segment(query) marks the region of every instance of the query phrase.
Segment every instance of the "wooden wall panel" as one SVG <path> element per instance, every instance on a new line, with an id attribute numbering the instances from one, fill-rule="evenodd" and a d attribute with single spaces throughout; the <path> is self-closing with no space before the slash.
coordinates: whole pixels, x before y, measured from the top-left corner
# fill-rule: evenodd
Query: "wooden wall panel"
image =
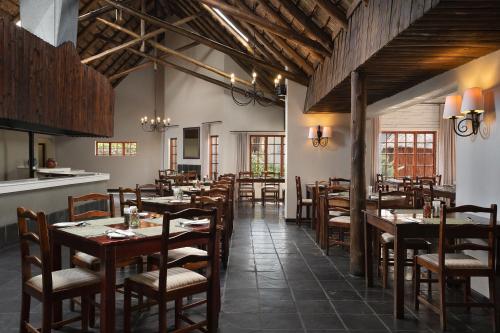
<path id="1" fill-rule="evenodd" d="M 317 67 L 310 81 L 307 93 L 305 108 L 306 112 L 350 112 L 350 92 L 349 79 L 351 71 L 362 70 L 367 74 L 369 104 L 393 95 L 437 75 L 494 51 L 500 48 L 500 1 L 477 0 L 370 0 L 368 6 L 358 6 L 350 18 L 348 27 L 335 38 L 333 54 Z"/>
<path id="2" fill-rule="evenodd" d="M 0 16 L 0 127 L 4 127 L 46 133 L 86 136 L 104 136 L 109 137 L 113 134 L 114 91 L 107 78 L 88 66 L 82 64 L 74 45 L 68 42 L 56 48 L 23 29 L 19 28 L 4 18 Z"/>

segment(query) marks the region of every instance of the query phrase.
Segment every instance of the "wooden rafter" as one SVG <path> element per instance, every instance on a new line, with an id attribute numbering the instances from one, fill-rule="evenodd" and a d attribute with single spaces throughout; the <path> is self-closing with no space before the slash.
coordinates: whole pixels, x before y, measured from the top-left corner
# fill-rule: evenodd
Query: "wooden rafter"
<path id="1" fill-rule="evenodd" d="M 232 6 L 218 0 L 197 0 L 199 1 L 216 8 L 233 17 L 247 22 L 260 27 L 261 28 L 274 35 L 289 39 L 299 43 L 310 50 L 323 56 L 328 56 L 332 53 L 318 42 L 306 37 L 292 29 L 284 26 L 274 24 L 261 17 L 241 10 L 237 7 Z"/>
<path id="2" fill-rule="evenodd" d="M 322 30 L 314 23 L 310 17 L 309 17 L 301 10 L 290 0 L 279 0 L 280 5 L 285 8 L 304 28 L 308 33 L 311 36 L 322 43 L 326 47 L 331 51 L 333 50 L 333 44 L 329 35 Z"/>
<path id="3" fill-rule="evenodd" d="M 159 43 L 155 42 L 151 40 L 147 40 L 148 43 L 155 48 L 161 51 L 172 55 L 178 58 L 210 71 L 214 73 L 229 79 L 231 77 L 230 73 L 226 73 L 226 72 L 209 65 L 169 48 Z M 105 20 L 101 18 L 98 18 L 99 22 L 106 24 L 131 36 L 139 39 L 140 35 L 132 31 L 121 26 Z M 252 86 L 251 82 L 238 78 L 235 79 L 242 84 L 249 86 Z"/>
<path id="4" fill-rule="evenodd" d="M 252 57 L 245 53 L 215 41 L 183 28 L 175 26 L 172 24 L 151 15 L 141 13 L 141 12 L 127 6 L 124 6 L 110 0 L 104 0 L 107 2 L 116 6 L 116 7 L 145 20 L 152 24 L 180 34 L 186 37 L 199 42 L 229 55 L 237 57 L 245 61 L 252 63 L 253 65 L 268 69 L 290 79 L 303 84 L 307 84 L 308 80 L 299 74 L 288 72 L 285 69 L 277 67 L 266 62 Z"/>
<path id="5" fill-rule="evenodd" d="M 346 15 L 343 10 L 338 7 L 330 2 L 330 0 L 314 0 L 318 6 L 328 13 L 328 15 L 334 19 L 345 29 L 347 28 L 348 20 Z"/>
<path id="6" fill-rule="evenodd" d="M 231 90 L 231 85 L 227 83 L 213 78 L 194 71 L 188 69 L 163 59 L 157 58 L 133 49 L 127 49 L 131 52 L 136 54 L 141 55 L 145 58 L 163 65 L 168 68 L 172 68 L 203 80 L 217 85 L 229 90 Z M 279 100 L 275 100 L 264 97 L 265 102 L 272 102 L 280 106 L 284 106 L 283 102 Z M 234 91 L 241 94 L 245 94 L 245 90 L 237 87 L 233 87 Z"/>

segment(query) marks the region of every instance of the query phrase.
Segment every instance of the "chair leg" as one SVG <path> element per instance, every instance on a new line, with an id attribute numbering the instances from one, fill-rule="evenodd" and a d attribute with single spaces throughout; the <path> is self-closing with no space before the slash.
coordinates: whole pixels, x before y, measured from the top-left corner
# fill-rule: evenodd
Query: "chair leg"
<path id="1" fill-rule="evenodd" d="M 81 320 L 82 330 L 83 332 L 87 332 L 89 327 L 90 307 L 90 296 L 86 295 L 85 295 L 81 297 Z"/>
<path id="2" fill-rule="evenodd" d="M 139 274 L 143 273 L 143 269 L 144 270 L 142 258 L 140 258 L 140 259 L 136 266 L 137 273 Z M 138 303 L 139 305 L 143 305 L 144 301 L 144 297 L 142 293 L 138 293 Z"/>
<path id="3" fill-rule="evenodd" d="M 127 281 L 125 281 L 124 288 L 124 323 L 123 330 L 124 328 L 124 333 L 129 333 L 131 329 L 131 308 L 132 294 L 129 286 L 128 285 Z"/>
<path id="4" fill-rule="evenodd" d="M 93 328 L 95 327 L 96 311 L 95 312 L 96 306 L 96 296 L 95 294 L 91 296 L 91 305 L 89 311 L 89 325 L 92 329 Z"/>
<path id="5" fill-rule="evenodd" d="M 382 285 L 383 289 L 387 289 L 387 285 L 389 265 L 389 249 L 386 243 L 381 245 L 382 259 Z"/>
<path id="6" fill-rule="evenodd" d="M 417 312 L 419 309 L 419 302 L 418 297 L 420 294 L 420 276 L 421 272 L 420 265 L 417 264 L 415 260 L 414 265 L 414 307 Z"/>
<path id="7" fill-rule="evenodd" d="M 489 285 L 489 291 L 490 301 L 493 305 L 493 315 L 492 313 L 493 321 L 493 325 L 495 333 L 500 331 L 499 322 L 497 318 L 498 312 L 498 306 L 496 300 L 496 282 L 495 280 L 496 278 L 494 274 L 493 274 L 488 277 Z"/>
<path id="8" fill-rule="evenodd" d="M 471 292 L 471 279 L 470 277 L 466 277 L 465 279 L 464 294 L 464 303 L 468 303 L 470 298 Z M 466 306 L 466 311 L 469 312 L 470 312 L 471 308 L 470 306 Z"/>
<path id="9" fill-rule="evenodd" d="M 159 327 L 158 332 L 161 333 L 167 333 L 167 316 L 166 318 L 167 313 L 166 302 L 164 301 L 160 301 L 159 303 L 158 301 L 159 310 L 158 314 L 159 318 Z"/>
<path id="10" fill-rule="evenodd" d="M 446 330 L 446 307 L 445 296 L 446 280 L 443 275 L 442 273 L 439 273 L 438 279 L 439 289 L 440 297 L 439 295 L 440 315 L 440 321 L 441 329 L 442 331 Z"/>
<path id="11" fill-rule="evenodd" d="M 26 328 L 26 323 L 29 323 L 30 319 L 30 312 L 31 296 L 25 293 L 22 293 L 21 315 L 20 318 L 20 332 L 22 333 L 26 333 L 28 332 Z"/>
<path id="12" fill-rule="evenodd" d="M 53 305 L 51 301 L 47 298 L 43 299 L 42 326 L 41 331 L 45 333 L 46 332 L 51 332 L 52 324 L 53 320 L 52 315 L 52 311 Z"/>
<path id="13" fill-rule="evenodd" d="M 182 298 L 175 300 L 175 329 L 179 329 L 181 325 L 181 321 L 180 317 L 182 313 Z"/>

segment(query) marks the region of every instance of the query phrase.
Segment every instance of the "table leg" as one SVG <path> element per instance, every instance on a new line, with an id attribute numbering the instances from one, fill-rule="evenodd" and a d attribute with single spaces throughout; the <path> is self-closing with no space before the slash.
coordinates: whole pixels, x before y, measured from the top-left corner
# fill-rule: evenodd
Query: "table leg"
<path id="1" fill-rule="evenodd" d="M 396 226 L 395 230 L 394 253 L 394 316 L 398 319 L 404 319 L 404 271 L 405 267 L 404 264 L 406 255 L 404 245 L 404 240 L 398 227 Z"/>
<path id="2" fill-rule="evenodd" d="M 311 214 L 310 207 L 308 204 L 306 207 L 306 218 L 309 219 L 311 215 L 309 214 Z M 310 199 L 311 197 L 311 193 L 310 188 L 306 186 L 306 198 Z"/>
<path id="3" fill-rule="evenodd" d="M 54 271 L 63 269 L 62 268 L 62 249 L 61 245 L 54 241 L 53 241 L 51 245 L 52 249 L 51 248 L 52 258 L 52 270 Z M 62 305 L 62 301 L 57 301 L 53 302 L 53 321 L 56 322 L 62 321 L 63 316 Z"/>
<path id="4" fill-rule="evenodd" d="M 100 332 L 105 333 L 115 332 L 115 305 L 116 275 L 116 268 L 115 247 L 106 247 L 103 251 L 103 255 L 101 255 L 101 267 L 100 271 L 101 279 L 101 300 L 100 323 Z"/>
<path id="5" fill-rule="evenodd" d="M 373 260 L 372 262 L 373 256 L 373 241 L 372 237 L 373 233 L 373 226 L 367 222 L 367 216 L 365 213 L 364 220 L 364 225 L 365 231 L 364 229 L 365 239 L 365 278 L 367 287 L 373 287 Z"/>

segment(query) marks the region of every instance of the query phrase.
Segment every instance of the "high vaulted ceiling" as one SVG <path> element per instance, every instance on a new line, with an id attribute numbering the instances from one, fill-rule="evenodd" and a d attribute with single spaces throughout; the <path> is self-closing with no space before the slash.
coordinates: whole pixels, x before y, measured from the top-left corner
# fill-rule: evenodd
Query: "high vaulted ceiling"
<path id="1" fill-rule="evenodd" d="M 260 84 L 272 89 L 273 80 L 277 73 L 272 68 L 287 68 L 302 83 L 307 84 L 315 69 L 332 51 L 334 38 L 345 27 L 350 13 L 363 1 L 357 0 L 225 0 L 215 1 L 203 0 L 115 0 L 140 12 L 142 6 L 145 13 L 160 19 L 172 21 L 173 16 L 181 21 L 179 27 L 191 30 L 200 35 L 248 55 L 247 57 L 233 57 L 238 64 L 249 73 L 255 69 L 259 75 Z M 81 0 L 77 47 L 81 59 L 94 68 L 111 79 L 115 86 L 129 73 L 138 68 L 145 58 L 137 52 L 142 43 L 136 43 L 95 59 L 90 58 L 134 39 L 130 34 L 104 23 L 98 17 L 126 28 L 136 34 L 141 34 L 141 19 L 125 10 L 100 10 L 112 7 L 107 0 Z M 19 19 L 19 0 L 1 0 L 0 5 L 0 13 L 8 16 L 15 24 Z M 219 17 L 214 13 L 212 5 L 218 4 L 222 11 L 249 39 L 248 44 Z M 145 53 L 159 57 L 164 57 L 147 42 Z M 160 26 L 146 22 L 145 34 L 157 30 Z M 272 66 L 267 67 L 255 66 L 247 59 L 253 59 Z M 177 51 L 181 52 L 199 43 L 199 41 L 187 45 Z M 163 36 L 159 35 L 157 40 L 161 41 Z M 146 61 L 142 67 L 152 63 Z M 255 48 L 255 55 L 251 55 Z"/>

